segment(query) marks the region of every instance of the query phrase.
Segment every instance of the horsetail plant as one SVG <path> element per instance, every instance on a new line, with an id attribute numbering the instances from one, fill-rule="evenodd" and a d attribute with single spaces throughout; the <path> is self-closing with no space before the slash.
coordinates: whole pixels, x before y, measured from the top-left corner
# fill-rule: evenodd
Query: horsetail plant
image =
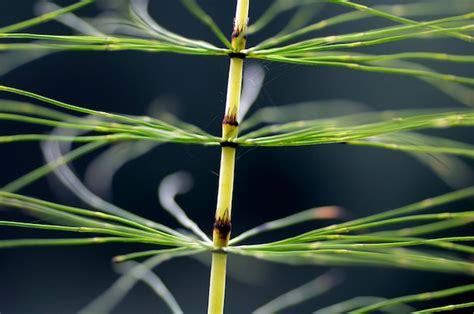
<path id="1" fill-rule="evenodd" d="M 30 101 L 0 100 L 0 120 L 48 127 L 48 134 L 28 134 L 20 133 L 0 135 L 0 144 L 19 142 L 40 142 L 46 164 L 4 185 L 0 192 L 1 207 L 23 210 L 47 223 L 1 220 L 2 228 L 35 229 L 87 234 L 78 238 L 10 239 L 0 241 L 0 248 L 51 246 L 98 245 L 110 243 L 145 244 L 152 249 L 114 257 L 122 275 L 114 285 L 81 311 L 81 313 L 109 313 L 138 281 L 146 282 L 175 314 L 183 311 L 164 283 L 151 270 L 169 259 L 206 253 L 212 254 L 208 306 L 208 314 L 224 313 L 227 260 L 230 255 L 241 255 L 274 262 L 294 265 L 377 266 L 473 276 L 474 234 L 438 235 L 443 231 L 457 230 L 474 222 L 474 211 L 469 207 L 455 212 L 443 209 L 445 205 L 474 197 L 474 187 L 467 187 L 392 210 L 319 228 L 274 241 L 257 244 L 244 243 L 259 235 L 311 221 L 345 219 L 348 211 L 336 206 L 311 208 L 258 226 L 232 238 L 232 202 L 237 148 L 243 147 L 282 147 L 329 144 L 345 144 L 406 152 L 424 163 L 449 184 L 455 186 L 462 174 L 441 172 L 426 156 L 434 156 L 448 165 L 459 165 L 461 158 L 474 159 L 474 145 L 441 136 L 421 133 L 426 130 L 474 127 L 473 92 L 474 78 L 450 73 L 440 73 L 417 62 L 426 61 L 472 66 L 474 56 L 444 52 L 410 51 L 380 54 L 368 52 L 370 47 L 388 45 L 413 39 L 428 40 L 443 38 L 469 45 L 473 42 L 474 3 L 469 0 L 433 0 L 409 3 L 365 5 L 350 0 L 270 0 L 267 9 L 259 18 L 253 19 L 250 0 L 236 0 L 236 10 L 230 40 L 197 0 L 180 0 L 182 6 L 214 34 L 220 45 L 182 36 L 163 27 L 148 14 L 148 0 L 108 1 L 117 7 L 113 14 L 82 19 L 76 12 L 96 1 L 83 0 L 65 7 L 49 2 L 39 3 L 40 16 L 0 28 L 0 75 L 45 55 L 68 51 L 131 51 L 223 57 L 230 58 L 226 99 L 221 136 L 215 136 L 198 127 L 174 118 L 165 119 L 105 112 L 82 107 L 13 87 L 0 85 L 1 94 L 14 94 Z M 158 194 L 161 206 L 185 228 L 177 230 L 125 210 L 96 195 L 86 179 L 84 183 L 68 166 L 75 160 L 109 146 L 91 165 L 91 173 L 100 172 L 106 190 L 119 167 L 163 143 L 190 144 L 221 148 L 221 157 L 217 201 L 211 238 L 188 216 L 174 198 L 189 189 L 189 175 L 179 172 L 162 179 Z M 465 106 L 460 108 L 394 110 L 372 112 L 352 103 L 315 103 L 263 108 L 244 119 L 261 87 L 263 74 L 244 65 L 248 59 L 321 67 L 333 67 L 359 71 L 401 75 L 420 79 Z M 473 284 L 438 291 L 390 299 L 364 295 L 321 309 L 315 313 L 368 313 L 382 309 L 403 312 L 416 311 L 406 303 L 444 298 L 473 291 Z M 330 271 L 320 277 L 279 297 L 257 309 L 255 313 L 274 313 L 325 293 L 343 281 L 338 271 Z M 20 194 L 19 190 L 52 173 L 89 208 L 80 208 L 63 205 Z M 317 36 L 316 32 L 336 26 L 376 18 L 391 25 L 353 33 Z M 247 43 L 247 37 L 258 33 L 287 12 L 295 14 L 281 31 L 253 46 Z M 73 35 L 28 33 L 26 29 L 55 20 L 77 33 Z M 473 300 L 419 310 L 415 313 L 429 313 L 473 307 Z M 348 11 L 326 19 L 318 19 L 315 14 L 324 6 L 338 6 Z M 246 77 L 251 72 L 257 76 L 254 88 L 246 87 Z M 441 211 L 425 212 L 440 206 Z"/>

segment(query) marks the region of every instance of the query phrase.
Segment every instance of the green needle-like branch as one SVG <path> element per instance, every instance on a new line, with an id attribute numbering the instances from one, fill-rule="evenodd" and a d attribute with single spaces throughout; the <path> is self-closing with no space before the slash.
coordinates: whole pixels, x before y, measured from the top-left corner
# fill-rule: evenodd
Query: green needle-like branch
<path id="1" fill-rule="evenodd" d="M 474 285 L 469 285 L 438 291 L 424 293 L 406 296 L 388 300 L 384 301 L 365 307 L 359 309 L 350 313 L 356 314 L 369 313 L 376 310 L 393 305 L 398 304 L 404 303 L 424 301 L 442 298 L 448 297 L 449 296 L 467 293 L 474 290 Z"/>
<path id="2" fill-rule="evenodd" d="M 67 14 L 73 12 L 96 1 L 94 0 L 83 0 L 71 5 L 52 12 L 47 13 L 37 17 L 24 21 L 11 25 L 0 28 L 0 33 L 4 33 L 15 32 L 53 20 L 62 15 Z"/>
<path id="3" fill-rule="evenodd" d="M 230 42 L 221 30 L 214 21 L 211 16 L 208 15 L 195 0 L 180 0 L 183 5 L 198 19 L 204 24 L 209 27 L 216 36 L 227 48 L 232 49 L 232 46 Z"/>

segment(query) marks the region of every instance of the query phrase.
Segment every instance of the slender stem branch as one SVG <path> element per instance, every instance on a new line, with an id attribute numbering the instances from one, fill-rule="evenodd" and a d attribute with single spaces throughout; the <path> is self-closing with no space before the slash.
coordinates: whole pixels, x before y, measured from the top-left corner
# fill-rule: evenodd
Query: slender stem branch
<path id="1" fill-rule="evenodd" d="M 244 56 L 240 53 L 246 46 L 246 39 L 248 19 L 249 3 L 250 0 L 237 0 L 237 4 L 231 41 L 232 49 L 229 72 L 226 104 L 225 115 L 222 124 L 222 132 L 221 145 L 222 147 L 218 196 L 213 233 L 213 240 L 216 251 L 212 257 L 211 277 L 210 282 L 208 314 L 218 314 L 223 313 L 224 306 L 227 256 L 222 249 L 228 245 L 230 239 L 231 229 L 231 215 L 235 160 L 236 146 L 232 141 L 237 137 L 239 126 L 238 121 L 243 72 Z"/>

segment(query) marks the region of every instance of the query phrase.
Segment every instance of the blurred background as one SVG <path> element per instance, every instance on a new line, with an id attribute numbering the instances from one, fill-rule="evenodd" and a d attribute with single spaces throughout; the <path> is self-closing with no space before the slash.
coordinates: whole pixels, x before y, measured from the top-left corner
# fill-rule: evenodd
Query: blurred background
<path id="1" fill-rule="evenodd" d="M 233 211 L 233 235 L 256 225 L 316 206 L 338 205 L 343 207 L 355 218 L 387 210 L 450 191 L 450 187 L 417 160 L 400 152 L 341 145 L 325 145 L 312 147 L 239 149 Z M 47 56 L 8 73 L 0 78 L 0 84 L 19 88 L 92 109 L 136 115 L 173 113 L 185 121 L 199 126 L 210 133 L 218 135 L 225 104 L 228 59 L 223 57 L 204 57 L 136 52 L 62 52 Z M 116 255 L 137 251 L 146 247 L 113 244 L 97 247 L 35 248 L 1 250 L 0 255 L 0 310 L 1 314 L 75 313 L 111 285 L 118 276 L 113 270 L 111 258 Z M 438 90 L 415 78 L 358 72 L 341 69 L 308 67 L 264 62 L 265 83 L 252 111 L 264 107 L 319 100 L 347 99 L 362 103 L 375 110 L 450 107 L 462 106 Z M 179 225 L 160 208 L 156 193 L 157 186 L 164 177 L 176 171 L 186 170 L 195 178 L 192 192 L 177 198 L 183 208 L 205 231 L 211 232 L 216 201 L 220 153 L 218 148 L 165 144 L 124 166 L 116 175 L 113 185 L 112 202 L 137 214 L 174 227 Z M 451 287 L 472 282 L 471 277 L 369 267 L 340 268 L 346 277 L 343 283 L 325 295 L 290 309 L 286 313 L 307 313 L 324 306 L 360 295 L 391 297 Z M 226 313 L 248 313 L 277 296 L 306 282 L 327 271 L 331 267 L 309 266 L 295 267 L 230 256 L 226 304 Z M 182 258 L 161 265 L 156 271 L 180 303 L 186 313 L 202 313 L 206 310 L 209 276 L 208 266 L 194 259 Z M 38 143 L 19 143 L 0 146 L 0 186 L 44 163 Z M 180 34 L 215 42 L 211 34 L 175 1 L 151 1 L 150 14 L 162 25 Z M 439 51 L 472 55 L 472 46 L 457 40 L 413 40 L 371 49 L 375 52 L 402 51 Z M 167 313 L 167 307 L 145 286 L 139 283 L 113 313 Z M 50 176 L 28 187 L 21 193 L 71 205 L 86 206 Z M 0 27 L 32 17 L 35 13 L 35 0 L 11 1 L 1 0 L 0 5 Z M 230 34 L 235 1 L 206 0 L 201 2 L 223 30 Z M 388 25 L 377 18 L 328 29 L 320 34 L 336 34 Z M 62 236 L 55 233 L 0 228 L 0 239 Z M 440 71 L 473 77 L 473 66 L 428 62 Z M 249 46 L 280 30 L 291 15 L 283 14 L 260 35 L 249 38 Z M 0 122 L 1 134 L 37 132 L 46 130 L 28 125 Z M 325 224 L 314 223 L 260 237 L 261 241 L 273 240 Z M 52 22 L 32 29 L 28 32 L 68 34 L 68 30 L 58 23 Z M 454 138 L 474 143 L 472 129 L 442 130 Z M 256 19 L 269 4 L 270 0 L 252 1 L 250 21 Z M 92 154 L 74 163 L 74 168 L 82 178 L 87 165 L 96 155 Z M 327 4 L 315 18 L 321 19 L 346 10 Z M 21 213 L 1 209 L 2 219 L 25 219 Z M 98 13 L 97 6 L 82 10 L 80 15 L 93 16 Z M 455 204 L 459 210 L 470 210 L 473 202 Z M 22 99 L 2 93 L 1 98 Z M 55 1 L 62 6 L 73 1 Z M 383 3 L 402 3 L 406 1 L 386 1 Z M 469 179 L 472 173 L 461 173 Z M 379 1 L 365 1 L 370 5 Z"/>

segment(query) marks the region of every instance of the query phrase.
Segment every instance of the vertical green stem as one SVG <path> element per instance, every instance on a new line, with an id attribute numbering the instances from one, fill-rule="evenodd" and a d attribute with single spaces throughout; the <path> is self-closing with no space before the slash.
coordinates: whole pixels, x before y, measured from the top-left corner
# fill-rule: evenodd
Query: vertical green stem
<path id="1" fill-rule="evenodd" d="M 212 257 L 211 274 L 210 282 L 209 295 L 208 314 L 218 314 L 223 313 L 225 295 L 226 273 L 227 255 L 224 253 L 215 252 Z"/>
<path id="2" fill-rule="evenodd" d="M 238 122 L 244 59 L 245 56 L 240 53 L 241 50 L 245 49 L 249 6 L 249 0 L 237 0 L 237 4 L 232 37 L 232 48 L 233 52 L 230 55 L 230 64 L 228 82 L 225 114 L 222 124 L 222 132 L 221 147 L 222 145 L 218 195 L 213 232 L 213 240 L 216 251 L 212 256 L 211 276 L 210 281 L 208 311 L 209 314 L 219 314 L 223 313 L 224 308 L 226 273 L 227 256 L 223 248 L 227 246 L 230 239 L 231 231 L 231 217 L 235 162 L 236 147 L 233 143 L 233 139 L 237 138 L 239 126 Z"/>

